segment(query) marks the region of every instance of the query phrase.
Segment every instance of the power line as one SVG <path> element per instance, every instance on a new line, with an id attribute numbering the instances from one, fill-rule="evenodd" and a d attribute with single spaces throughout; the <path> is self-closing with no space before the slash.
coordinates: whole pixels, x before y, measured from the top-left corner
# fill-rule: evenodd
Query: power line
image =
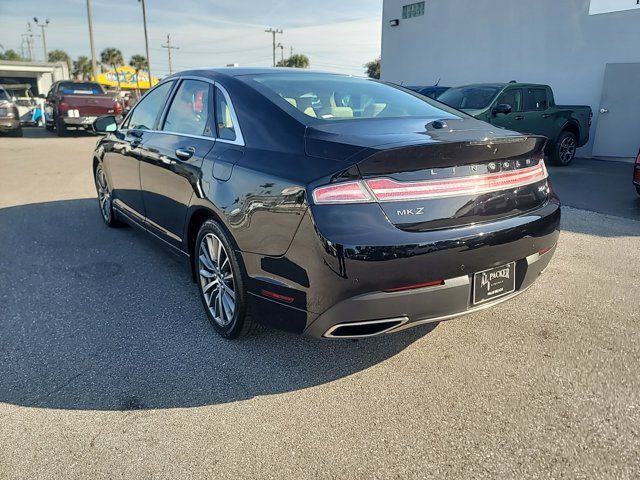
<path id="1" fill-rule="evenodd" d="M 169 72 L 170 76 L 173 73 L 172 68 L 172 55 L 171 51 L 177 49 L 179 49 L 179 47 L 173 46 L 171 44 L 170 38 L 170 34 L 167 34 L 167 40 L 165 45 L 161 45 L 162 47 L 167 49 L 168 51 L 168 58 Z"/>

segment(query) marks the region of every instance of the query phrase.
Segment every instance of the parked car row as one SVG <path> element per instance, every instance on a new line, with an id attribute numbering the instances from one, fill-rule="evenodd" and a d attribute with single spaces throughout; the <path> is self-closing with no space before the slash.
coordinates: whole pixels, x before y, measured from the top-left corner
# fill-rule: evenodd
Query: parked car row
<path id="1" fill-rule="evenodd" d="M 575 156 L 576 150 L 587 143 L 593 114 L 590 106 L 582 105 L 556 105 L 552 88 L 547 85 L 511 82 L 507 83 L 475 84 L 453 88 L 443 87 L 408 87 L 412 90 L 430 97 L 484 121 L 509 130 L 545 136 L 548 140 L 545 152 L 554 164 L 562 166 L 570 165 Z"/>

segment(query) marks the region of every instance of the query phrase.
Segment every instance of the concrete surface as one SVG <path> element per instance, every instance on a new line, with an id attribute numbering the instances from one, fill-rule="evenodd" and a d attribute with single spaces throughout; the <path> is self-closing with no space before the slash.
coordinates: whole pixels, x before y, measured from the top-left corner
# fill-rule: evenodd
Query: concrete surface
<path id="1" fill-rule="evenodd" d="M 209 327 L 184 263 L 134 228 L 108 229 L 102 224 L 93 194 L 89 155 L 96 138 L 36 138 L 31 130 L 24 139 L 0 138 L 0 327 L 0 478 L 463 478 L 637 478 L 640 474 L 640 331 L 638 310 L 640 222 L 569 208 L 563 212 L 563 230 L 556 256 L 543 276 L 528 292 L 493 309 L 431 327 L 358 342 L 327 342 L 266 330 L 239 342 L 221 340 Z"/>
<path id="2" fill-rule="evenodd" d="M 553 187 L 558 193 L 563 204 L 574 207 L 628 218 L 640 221 L 640 198 L 632 182 L 634 163 L 617 161 L 597 160 L 576 158 L 569 167 L 549 167 L 549 172 Z"/>

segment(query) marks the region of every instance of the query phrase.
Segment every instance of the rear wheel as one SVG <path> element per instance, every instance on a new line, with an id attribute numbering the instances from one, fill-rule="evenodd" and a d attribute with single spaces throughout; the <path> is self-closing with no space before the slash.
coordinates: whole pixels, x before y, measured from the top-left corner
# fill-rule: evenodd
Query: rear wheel
<path id="1" fill-rule="evenodd" d="M 195 244 L 193 259 L 198 281 L 198 286 L 202 302 L 210 322 L 214 328 L 221 336 L 231 339 L 240 337 L 249 333 L 255 329 L 256 324 L 248 313 L 245 288 L 246 284 L 244 273 L 230 238 L 218 223 L 212 220 L 206 220 L 200 229 Z"/>
<path id="2" fill-rule="evenodd" d="M 60 117 L 56 117 L 56 132 L 59 137 L 62 137 L 66 135 L 67 131 L 66 126 L 64 122 Z"/>
<path id="3" fill-rule="evenodd" d="M 108 184 L 106 175 L 103 169 L 102 165 L 98 164 L 95 171 L 95 181 L 98 197 L 100 210 L 103 221 L 110 227 L 118 227 L 123 225 L 116 217 L 113 209 L 111 193 Z"/>
<path id="4" fill-rule="evenodd" d="M 568 166 L 574 159 L 577 147 L 577 139 L 575 134 L 568 131 L 563 131 L 557 141 L 551 158 L 554 164 L 561 166 Z"/>

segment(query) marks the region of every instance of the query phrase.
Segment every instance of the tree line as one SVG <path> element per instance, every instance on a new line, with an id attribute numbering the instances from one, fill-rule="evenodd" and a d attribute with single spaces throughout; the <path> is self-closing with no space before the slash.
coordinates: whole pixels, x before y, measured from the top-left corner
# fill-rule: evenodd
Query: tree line
<path id="1" fill-rule="evenodd" d="M 67 63 L 71 74 L 74 78 L 82 80 L 88 80 L 91 76 L 91 60 L 86 56 L 79 56 L 76 60 L 72 60 L 70 56 L 63 50 L 57 49 L 48 53 L 48 62 L 63 62 Z M 125 65 L 124 57 L 119 49 L 111 47 L 103 49 L 100 55 L 100 59 L 101 67 L 107 66 L 115 69 Z M 310 64 L 309 57 L 303 54 L 294 54 L 287 58 L 277 62 L 277 66 L 283 67 L 304 68 L 309 68 Z M 136 77 L 140 70 L 144 70 L 148 68 L 148 63 L 146 57 L 142 55 L 137 54 L 131 56 L 128 64 L 136 70 Z M 365 71 L 368 77 L 380 79 L 380 57 L 364 65 Z M 0 52 L 0 60 L 21 61 L 28 61 L 14 50 L 9 49 L 4 52 Z"/>

